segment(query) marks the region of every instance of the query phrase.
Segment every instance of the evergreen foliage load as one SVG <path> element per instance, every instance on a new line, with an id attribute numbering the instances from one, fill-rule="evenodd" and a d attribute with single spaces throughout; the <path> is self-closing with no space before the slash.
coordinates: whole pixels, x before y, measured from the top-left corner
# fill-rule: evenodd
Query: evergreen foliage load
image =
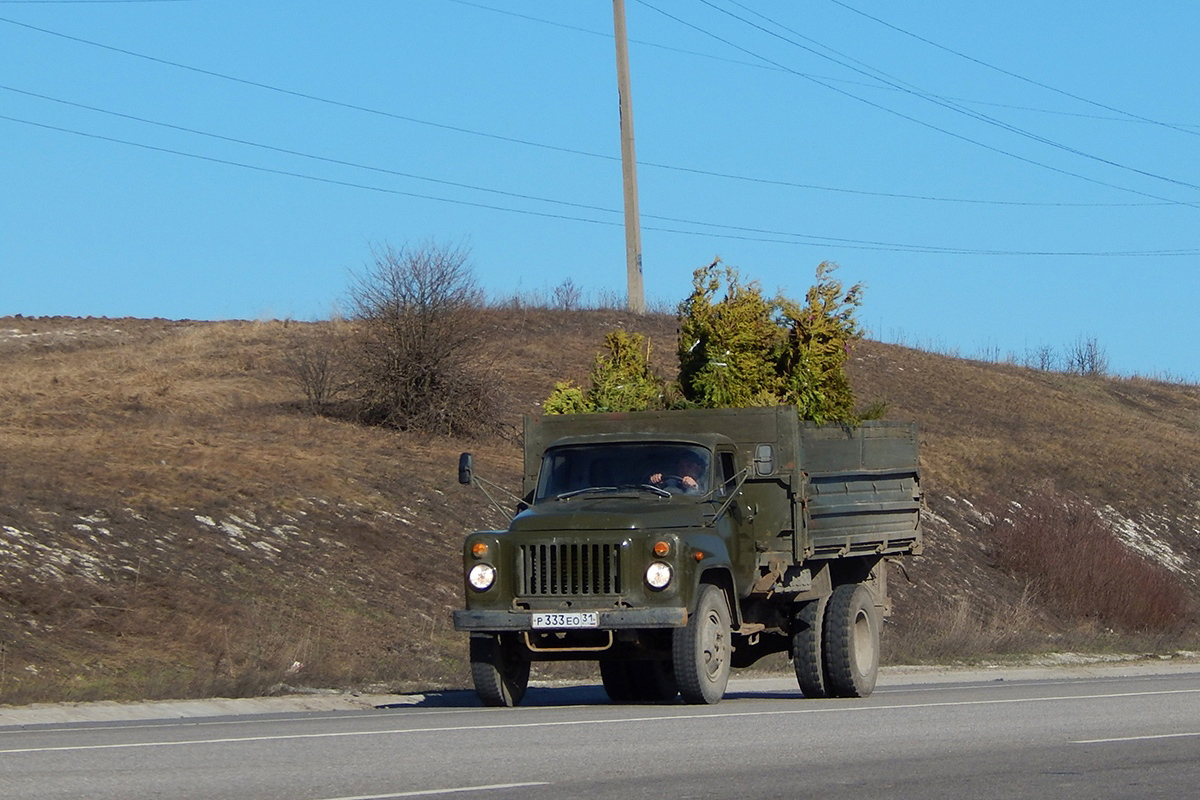
<path id="1" fill-rule="evenodd" d="M 590 376 L 591 388 L 586 391 L 568 381 L 556 383 L 554 391 L 544 404 L 544 411 L 551 414 L 630 411 L 660 409 L 665 408 L 666 381 L 655 373 L 649 363 L 650 351 L 649 342 L 639 334 L 616 329 L 605 336 L 605 350 L 597 354 Z"/>
<path id="2" fill-rule="evenodd" d="M 768 300 L 756 282 L 743 282 L 736 270 L 717 261 L 694 272 L 692 294 L 679 306 L 680 328 L 678 344 L 679 374 L 676 382 L 667 384 L 649 367 L 649 346 L 640 335 L 617 331 L 606 336 L 606 351 L 597 356 L 589 391 L 561 382 L 544 405 L 545 413 L 572 413 L 692 407 L 752 407 L 795 404 L 803 418 L 819 422 L 856 422 L 853 393 L 844 369 L 853 343 L 862 335 L 855 316 L 864 288 L 859 283 L 847 289 L 833 275 L 837 265 L 825 261 L 816 269 L 816 281 L 800 304 L 781 295 Z"/>

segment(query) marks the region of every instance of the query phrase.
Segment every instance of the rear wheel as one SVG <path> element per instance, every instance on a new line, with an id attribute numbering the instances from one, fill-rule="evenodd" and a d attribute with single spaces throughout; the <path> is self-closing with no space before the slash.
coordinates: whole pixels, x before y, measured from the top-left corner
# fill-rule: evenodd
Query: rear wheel
<path id="1" fill-rule="evenodd" d="M 793 663 L 798 685 L 806 698 L 823 698 L 829 696 L 825 675 L 822 641 L 823 620 L 827 607 L 827 598 L 823 598 L 809 601 L 799 608 L 793 619 L 792 644 Z"/>
<path id="2" fill-rule="evenodd" d="M 472 676 L 477 693 L 486 706 L 517 706 L 524 697 L 530 674 L 530 660 L 515 641 L 506 640 L 497 635 L 471 636 L 470 643 L 470 657 Z"/>
<path id="3" fill-rule="evenodd" d="M 731 648 L 730 612 L 724 593 L 716 586 L 705 584 L 700 587 L 695 611 L 685 627 L 674 629 L 673 640 L 674 674 L 684 701 L 691 704 L 714 704 L 722 700 L 729 677 L 731 666 Z"/>
<path id="4" fill-rule="evenodd" d="M 880 621 L 870 590 L 864 584 L 844 584 L 836 588 L 830 598 L 823 623 L 823 641 L 826 682 L 830 694 L 839 697 L 865 697 L 873 691 L 877 677 L 879 661 Z"/>

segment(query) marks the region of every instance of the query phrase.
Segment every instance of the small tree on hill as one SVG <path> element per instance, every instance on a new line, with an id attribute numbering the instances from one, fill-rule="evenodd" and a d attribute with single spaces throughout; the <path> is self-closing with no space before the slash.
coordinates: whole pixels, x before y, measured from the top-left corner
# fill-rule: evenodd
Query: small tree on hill
<path id="1" fill-rule="evenodd" d="M 343 321 L 335 318 L 326 323 L 292 327 L 283 361 L 287 376 L 304 395 L 304 408 L 311 413 L 319 415 L 331 412 L 335 403 L 339 399 L 349 380 L 345 347 L 345 333 Z"/>
<path id="2" fill-rule="evenodd" d="M 370 424 L 449 435 L 472 435 L 497 426 L 498 414 L 497 383 L 480 357 L 486 332 L 482 326 L 483 295 L 471 270 L 466 249 L 427 242 L 417 247 L 392 248 L 389 244 L 372 250 L 373 262 L 357 277 L 350 292 L 351 318 L 356 328 L 351 357 L 356 378 L 352 387 L 360 419 Z"/>

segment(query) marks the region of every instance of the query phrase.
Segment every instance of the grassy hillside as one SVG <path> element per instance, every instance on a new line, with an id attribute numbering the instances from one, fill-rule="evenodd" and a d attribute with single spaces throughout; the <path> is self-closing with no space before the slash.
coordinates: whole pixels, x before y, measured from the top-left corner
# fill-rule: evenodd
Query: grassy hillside
<path id="1" fill-rule="evenodd" d="M 423 688 L 466 685 L 465 636 L 452 631 L 448 613 L 459 605 L 459 545 L 465 531 L 504 524 L 481 495 L 454 482 L 457 453 L 471 448 L 478 468 L 502 486 L 518 484 L 520 415 L 536 408 L 558 379 L 584 380 L 603 334 L 619 325 L 648 335 L 664 373 L 673 361 L 675 319 L 659 314 L 636 319 L 617 311 L 499 311 L 493 356 L 502 369 L 508 436 L 467 442 L 373 429 L 307 414 L 286 366 L 286 354 L 321 325 L 276 322 L 204 322 L 120 319 L 0 318 L 0 702 L 261 693 L 283 686 Z M 1087 647 L 1166 650 L 1195 646 L 1200 551 L 1200 390 L 1192 386 L 1079 377 L 951 358 L 867 341 L 855 351 L 850 374 L 861 401 L 886 401 L 890 417 L 920 423 L 927 508 L 927 551 L 890 574 L 896 612 L 884 632 L 890 660 L 952 659 L 1008 652 Z M 1167 625 L 1115 627 L 1110 617 L 1076 610 L 1048 591 L 1049 579 L 1005 563 L 996 524 L 1021 526 L 1025 510 L 1070 499 L 1099 514 L 1101 536 L 1120 541 L 1153 568 L 1122 583 L 1178 583 L 1188 596 Z M 1091 551 L 1092 528 L 1061 523 L 1069 551 Z"/>

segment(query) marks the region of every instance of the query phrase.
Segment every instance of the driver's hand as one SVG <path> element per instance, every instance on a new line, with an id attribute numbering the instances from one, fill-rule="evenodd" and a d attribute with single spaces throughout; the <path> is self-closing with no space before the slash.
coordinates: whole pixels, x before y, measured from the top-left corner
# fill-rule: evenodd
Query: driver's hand
<path id="1" fill-rule="evenodd" d="M 681 482 L 685 487 L 694 489 L 698 487 L 698 482 L 692 477 L 686 475 L 682 477 Z"/>
<path id="2" fill-rule="evenodd" d="M 656 485 L 663 482 L 663 477 L 662 473 L 655 473 L 649 477 L 649 482 Z"/>

